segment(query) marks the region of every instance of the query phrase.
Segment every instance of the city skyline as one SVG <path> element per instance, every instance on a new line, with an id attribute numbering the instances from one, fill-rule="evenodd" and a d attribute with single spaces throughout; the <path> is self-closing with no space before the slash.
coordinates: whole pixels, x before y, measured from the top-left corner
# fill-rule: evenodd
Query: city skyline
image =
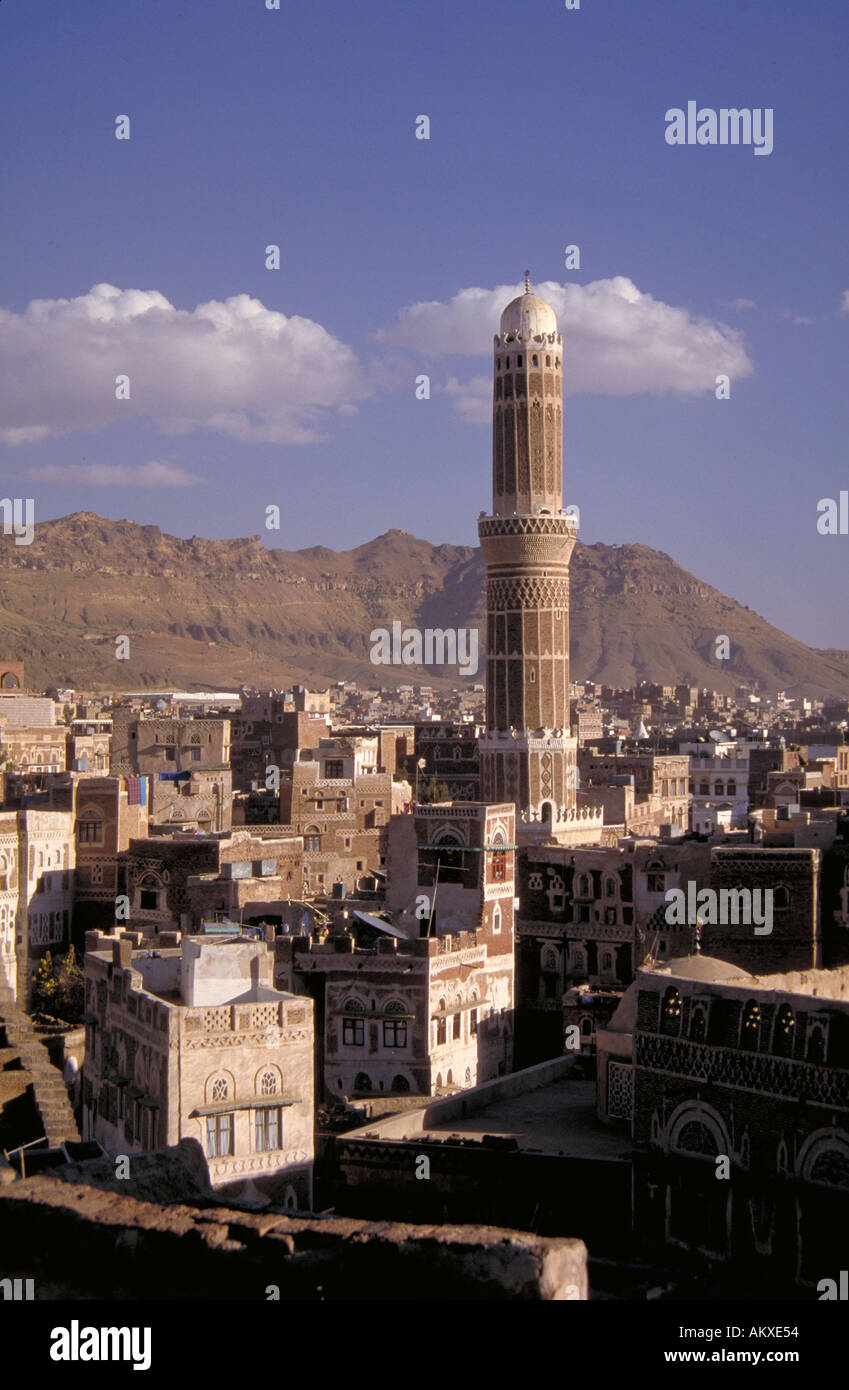
<path id="1" fill-rule="evenodd" d="M 703 26 L 669 3 L 644 14 L 623 4 L 535 10 L 516 54 L 516 17 L 506 3 L 455 12 L 436 4 L 409 26 L 369 5 L 355 17 L 336 4 L 317 17 L 208 4 L 202 22 L 157 3 L 138 18 L 90 0 L 67 22 L 35 31 L 12 9 L 2 16 L 17 60 L 5 83 L 3 182 L 17 209 L 0 278 L 0 355 L 8 387 L 0 399 L 0 492 L 35 498 L 37 521 L 82 510 L 149 523 L 180 536 L 262 535 L 267 545 L 351 548 L 395 527 L 438 543 L 474 544 L 473 519 L 485 505 L 490 471 L 488 347 L 502 306 L 521 289 L 523 269 L 556 310 L 565 336 L 565 502 L 580 507 L 579 541 L 648 544 L 810 646 L 849 648 L 849 621 L 842 610 L 847 537 L 818 533 L 818 503 L 844 490 L 845 394 L 837 365 L 846 349 L 845 154 L 830 134 L 845 103 L 840 56 L 847 21 L 836 3 L 777 7 L 765 28 L 755 9 L 720 2 Z M 695 100 L 707 109 L 774 110 L 772 150 L 670 146 L 665 116 Z M 281 505 L 281 531 L 263 532 L 266 505 Z M 130 375 L 130 399 L 115 401 L 115 376 Z M 714 380 L 729 374 L 730 399 L 716 399 Z M 115 139 L 117 117 L 130 116 L 130 140 Z M 281 269 L 266 269 L 267 247 L 277 245 Z M 430 399 L 417 399 L 417 378 L 430 377 Z M 253 73 L 251 85 L 235 85 L 233 71 Z"/>

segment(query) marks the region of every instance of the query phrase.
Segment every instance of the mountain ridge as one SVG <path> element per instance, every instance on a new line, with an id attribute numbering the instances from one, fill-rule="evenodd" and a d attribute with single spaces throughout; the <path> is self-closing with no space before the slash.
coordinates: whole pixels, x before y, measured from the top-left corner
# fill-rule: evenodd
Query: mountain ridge
<path id="1" fill-rule="evenodd" d="M 57 684 L 97 690 L 191 686 L 211 688 L 292 684 L 324 685 L 345 678 L 373 686 L 425 681 L 436 686 L 460 684 L 456 668 L 430 669 L 371 665 L 369 632 L 397 621 L 416 627 L 478 627 L 484 652 L 484 565 L 477 547 L 432 543 L 395 528 L 345 552 L 318 545 L 293 551 L 266 547 L 260 534 L 218 540 L 173 537 L 158 526 L 79 512 L 37 525 L 31 546 L 16 546 L 10 535 L 0 550 L 0 656 L 25 661 L 28 685 Z M 628 687 L 643 679 L 670 684 L 680 682 L 726 690 L 756 680 L 763 691 L 838 697 L 849 689 L 849 652 L 809 648 L 686 570 L 665 553 L 639 543 L 616 546 L 577 543 L 572 563 L 572 678 Z M 130 636 L 130 660 L 115 660 L 115 637 Z M 730 660 L 715 658 L 717 636 L 731 640 Z"/>

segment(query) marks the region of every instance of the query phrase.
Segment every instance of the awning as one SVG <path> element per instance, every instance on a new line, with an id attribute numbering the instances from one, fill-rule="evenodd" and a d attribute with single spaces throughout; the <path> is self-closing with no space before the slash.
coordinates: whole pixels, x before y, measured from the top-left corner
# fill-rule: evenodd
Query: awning
<path id="1" fill-rule="evenodd" d="M 352 914 L 353 918 L 374 929 L 397 939 L 406 940 L 408 936 L 405 932 L 385 921 L 370 914 L 355 909 Z"/>
<path id="2" fill-rule="evenodd" d="M 272 1097 L 255 1098 L 240 1102 L 230 1101 L 195 1107 L 190 1113 L 190 1117 L 210 1116 L 224 1113 L 248 1110 L 258 1110 L 282 1107 L 289 1107 L 298 1103 L 298 1098 L 278 1096 Z"/>

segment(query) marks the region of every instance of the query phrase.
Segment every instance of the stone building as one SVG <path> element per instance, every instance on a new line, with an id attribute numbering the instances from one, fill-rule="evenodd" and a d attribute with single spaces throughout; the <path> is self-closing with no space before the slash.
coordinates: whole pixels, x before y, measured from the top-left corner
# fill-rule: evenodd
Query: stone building
<path id="1" fill-rule="evenodd" d="M 672 837 L 683 835 L 689 828 L 690 797 L 689 784 L 689 760 L 686 755 L 642 754 L 627 753 L 608 755 L 581 748 L 578 759 L 582 788 L 616 788 L 624 778 L 631 778 L 634 791 L 634 805 L 624 814 L 625 830 L 640 834 L 650 833 Z"/>
<path id="2" fill-rule="evenodd" d="M 250 791 L 254 784 L 264 788 L 267 766 L 275 766 L 282 771 L 298 760 L 300 750 L 315 749 L 330 732 L 330 704 L 328 692 L 310 692 L 300 686 L 286 694 L 242 695 L 240 711 L 233 717 L 231 759 L 234 787 L 240 791 Z"/>
<path id="3" fill-rule="evenodd" d="M 560 846 L 541 846 L 520 852 L 518 866 L 519 914 L 517 924 L 517 956 L 518 1050 L 522 1067 L 559 1054 L 563 1049 L 563 993 L 578 991 L 571 1004 L 580 1003 L 578 1014 L 582 1050 L 592 1050 L 597 1024 L 611 1014 L 609 995 L 626 989 L 646 954 L 660 959 L 692 948 L 696 925 L 679 927 L 666 922 L 667 891 L 684 887 L 691 879 L 703 886 L 710 881 L 710 848 L 700 844 L 629 840 L 616 847 L 571 849 Z"/>
<path id="4" fill-rule="evenodd" d="M 771 848 L 745 844 L 713 846 L 696 842 L 623 841 L 617 848 L 568 850 L 558 846 L 542 846 L 519 853 L 517 947 L 518 1049 L 522 1066 L 556 1055 L 563 1048 L 564 993 L 571 990 L 567 1018 L 580 1024 L 581 1050 L 593 1050 L 596 1030 L 610 1014 L 608 994 L 626 989 L 644 960 L 659 962 L 691 953 L 699 943 L 706 954 L 763 973 L 785 968 L 812 968 L 821 964 L 819 886 L 821 851 L 816 848 Z"/>
<path id="5" fill-rule="evenodd" d="M 759 894 L 763 905 L 765 890 L 771 894 L 771 919 L 758 929 L 751 921 L 707 923 L 701 928 L 701 947 L 706 954 L 761 973 L 779 970 L 802 970 L 821 966 L 820 913 L 820 883 L 821 851 L 815 848 L 772 848 L 748 846 L 714 846 L 711 852 L 710 886 L 717 894 L 741 888 L 752 895 Z"/>
<path id="6" fill-rule="evenodd" d="M 493 445 L 493 514 L 479 518 L 478 529 L 487 572 L 486 733 L 479 742 L 482 800 L 515 802 L 518 833 L 523 840 L 574 828 L 577 805 L 576 741 L 570 729 L 569 565 L 577 534 L 576 520 L 563 507 L 562 420 L 562 341 L 552 307 L 531 293 L 527 278 L 524 292 L 505 308 L 494 344 Z"/>
<path id="7" fill-rule="evenodd" d="M 6 660 L 0 660 L 0 690 L 21 690 L 24 686 L 24 663 Z"/>
<path id="8" fill-rule="evenodd" d="M 280 824 L 304 840 L 304 890 L 321 893 L 331 891 L 333 883 L 343 883 L 347 892 L 355 892 L 373 872 L 384 868 L 386 851 L 386 829 L 393 811 L 399 810 L 411 793 L 407 784 L 394 783 L 389 774 L 367 773 L 344 776 L 344 759 L 335 757 L 333 748 L 324 748 L 323 758 L 293 764 L 290 777 L 280 786 Z"/>
<path id="9" fill-rule="evenodd" d="M 710 835 L 718 828 L 734 829 L 746 826 L 749 807 L 749 752 L 716 753 L 711 744 L 681 744 L 681 751 L 689 755 L 690 788 L 692 799 L 690 828 L 695 832 Z"/>
<path id="10" fill-rule="evenodd" d="M 114 709 L 110 768 L 111 774 L 146 778 L 149 784 L 146 794 L 152 824 L 198 829 L 215 833 L 230 830 L 232 823 L 232 777 L 230 767 L 230 720 L 216 718 L 156 716 L 125 709 Z"/>
<path id="11" fill-rule="evenodd" d="M 286 835 L 280 828 L 265 827 L 261 830 L 235 830 L 230 836 L 218 838 L 218 869 L 189 875 L 185 881 L 191 929 L 196 930 L 206 921 L 222 918 L 246 924 L 268 923 L 277 927 L 289 918 L 288 908 L 291 901 L 302 899 L 304 879 L 304 850 L 302 837 Z"/>
<path id="12" fill-rule="evenodd" d="M 303 841 L 279 832 L 266 836 L 249 827 L 223 835 L 155 835 L 131 841 L 127 855 L 126 881 L 130 915 L 128 925 L 149 935 L 176 928 L 187 931 L 199 930 L 204 920 L 220 917 L 249 921 L 261 916 L 262 920 L 276 921 L 282 901 L 303 896 Z"/>
<path id="13" fill-rule="evenodd" d="M 132 839 L 146 836 L 148 828 L 148 808 L 137 791 L 130 788 L 126 778 L 90 775 L 73 778 L 76 855 L 74 880 L 76 941 L 81 944 L 85 930 L 111 930 L 115 922 L 116 898 L 126 893 L 126 855 Z"/>
<path id="14" fill-rule="evenodd" d="M 152 826 L 171 827 L 217 833 L 229 831 L 232 826 L 233 797 L 230 768 L 221 767 L 173 773 L 159 773 L 148 777 L 149 789 L 150 821 Z"/>
<path id="15" fill-rule="evenodd" d="M 53 810 L 20 810 L 0 813 L 0 970 L 3 979 L 23 1008 L 28 1007 L 33 973 L 41 957 L 49 951 L 54 955 L 64 953 L 70 944 L 73 906 L 73 874 L 75 858 L 74 819 L 72 812 Z"/>
<path id="16" fill-rule="evenodd" d="M 92 935 L 86 954 L 86 1054 L 83 1072 L 83 1138 L 97 1140 L 112 1155 L 132 1155 L 195 1138 L 204 1147 L 212 1185 L 222 1194 L 246 1200 L 262 1197 L 292 1208 L 311 1208 L 313 1153 L 313 1027 L 311 1002 L 273 988 L 273 953 L 264 942 L 234 936 L 226 939 L 183 938 L 179 949 L 133 951 L 130 940 Z"/>
<path id="17" fill-rule="evenodd" d="M 112 718 L 91 718 L 71 719 L 67 735 L 67 765 L 69 770 L 82 775 L 101 776 L 109 772 L 112 729 Z"/>
<path id="18" fill-rule="evenodd" d="M 840 832 L 823 856 L 821 879 L 821 929 L 823 949 L 823 964 L 828 967 L 849 964 L 849 822 L 844 820 L 840 826 Z"/>
<path id="19" fill-rule="evenodd" d="M 151 715 L 117 707 L 112 716 L 113 723 L 110 772 L 114 775 L 139 776 L 155 776 L 161 773 L 181 773 L 230 768 L 230 719 L 191 718 Z"/>
<path id="20" fill-rule="evenodd" d="M 407 772 L 413 784 L 418 783 L 420 795 L 432 782 L 438 789 L 446 787 L 451 801 L 477 801 L 480 797 L 480 775 L 478 741 L 479 727 L 470 722 L 456 722 L 445 720 L 420 721 L 415 725 L 414 766 Z M 424 761 L 424 767 L 416 767 L 420 760 Z"/>
<path id="21" fill-rule="evenodd" d="M 513 1014 L 514 808 L 512 803 L 493 806 L 464 803 L 416 807 L 413 814 L 393 817 L 389 832 L 387 911 L 381 919 L 355 910 L 340 918 L 332 935 L 277 940 L 278 982 L 289 989 L 308 992 L 315 1001 L 319 1076 L 328 1097 L 398 1094 L 433 1095 L 479 1084 L 513 1069 Z"/>
<path id="22" fill-rule="evenodd" d="M 61 725 L 15 725 L 8 722 L 8 712 L 4 713 L 4 706 L 0 701 L 0 753 L 14 769 L 21 773 L 60 773 L 66 770 L 66 728 Z M 53 702 L 38 701 L 42 704 Z"/>
<path id="23" fill-rule="evenodd" d="M 849 977 L 847 969 L 758 976 L 698 954 L 642 972 L 598 1043 L 599 1105 L 601 1116 L 631 1129 L 635 1148 L 633 1228 L 645 1253 L 666 1254 L 722 1274 L 740 1290 L 757 1287 L 763 1296 L 790 1296 L 795 1285 L 813 1292 L 821 1278 L 836 1276 L 845 1263 L 843 1237 L 849 1210 Z"/>

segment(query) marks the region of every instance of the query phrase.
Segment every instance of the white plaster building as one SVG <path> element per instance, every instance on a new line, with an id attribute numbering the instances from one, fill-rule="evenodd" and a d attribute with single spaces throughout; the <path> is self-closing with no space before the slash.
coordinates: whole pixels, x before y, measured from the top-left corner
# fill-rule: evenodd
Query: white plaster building
<path id="1" fill-rule="evenodd" d="M 98 1140 L 111 1154 L 132 1154 L 196 1138 L 206 1155 L 212 1185 L 227 1195 L 245 1200 L 263 1197 L 295 1209 L 312 1207 L 313 1127 L 313 1002 L 273 988 L 274 953 L 265 942 L 234 935 L 223 939 L 184 937 L 178 950 L 133 950 L 131 940 L 92 933 L 86 938 L 86 1054 L 83 1078 L 83 1137 Z"/>

